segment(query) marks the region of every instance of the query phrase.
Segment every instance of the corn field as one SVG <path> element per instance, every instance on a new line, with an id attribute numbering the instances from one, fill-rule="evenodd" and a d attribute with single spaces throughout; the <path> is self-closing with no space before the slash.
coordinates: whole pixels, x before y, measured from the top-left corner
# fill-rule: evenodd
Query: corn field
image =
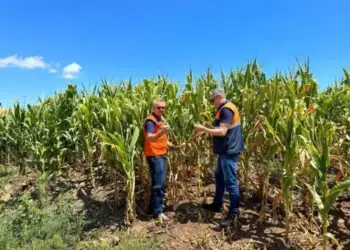
<path id="1" fill-rule="evenodd" d="M 307 206 L 307 217 L 311 224 L 316 210 L 319 217 L 324 245 L 328 238 L 335 239 L 327 230 L 329 223 L 328 214 L 340 192 L 349 192 L 350 182 L 350 136 L 350 74 L 345 70 L 342 80 L 321 92 L 307 64 L 298 66 L 296 70 L 287 74 L 277 73 L 268 79 L 255 61 L 236 71 L 222 72 L 220 79 L 214 77 L 210 70 L 196 79 L 190 71 L 183 86 L 160 76 L 154 80 L 144 80 L 138 84 L 127 82 L 111 84 L 104 81 L 91 91 L 83 90 L 78 93 L 77 86 L 69 85 L 66 90 L 44 99 L 33 105 L 22 106 L 16 103 L 8 110 L 0 110 L 0 164 L 17 166 L 20 174 L 25 174 L 28 168 L 37 171 L 45 196 L 45 186 L 52 180 L 73 168 L 83 169 L 87 174 L 91 185 L 95 187 L 96 172 L 94 167 L 102 165 L 108 167 L 111 177 L 115 184 L 116 202 L 119 202 L 120 190 L 126 193 L 126 204 L 125 223 L 131 223 L 136 219 L 135 198 L 136 190 L 143 190 L 143 199 L 148 202 L 150 189 L 149 171 L 143 153 L 143 121 L 151 111 L 153 99 L 164 98 L 167 106 L 165 119 L 170 128 L 170 141 L 177 145 L 186 144 L 179 150 L 169 151 L 167 177 L 167 203 L 175 204 L 189 196 L 189 189 L 195 182 L 198 197 L 206 197 L 206 180 L 212 176 L 217 159 L 212 153 L 210 136 L 194 134 L 193 124 L 200 123 L 208 126 L 212 124 L 214 110 L 210 103 L 210 90 L 219 86 L 225 90 L 226 98 L 234 103 L 241 112 L 245 150 L 241 157 L 239 168 L 240 185 L 245 197 L 254 192 L 261 201 L 260 221 L 264 222 L 266 208 L 271 200 L 274 211 L 280 206 L 283 211 L 287 239 L 293 214 L 297 213 L 299 208 L 294 206 L 295 199 L 304 199 Z"/>

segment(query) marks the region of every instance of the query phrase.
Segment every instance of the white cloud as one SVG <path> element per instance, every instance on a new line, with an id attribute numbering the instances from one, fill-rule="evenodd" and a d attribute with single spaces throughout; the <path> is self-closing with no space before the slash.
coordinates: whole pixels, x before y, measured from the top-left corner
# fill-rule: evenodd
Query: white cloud
<path id="1" fill-rule="evenodd" d="M 20 57 L 16 56 L 18 55 L 14 55 L 3 58 L 0 58 L 0 68 L 15 67 L 26 69 L 34 69 L 38 68 L 43 69 L 47 67 L 46 63 L 44 61 L 43 57 L 38 56 Z"/>
<path id="2" fill-rule="evenodd" d="M 57 71 L 57 69 L 53 68 L 50 67 L 49 70 L 50 73 L 56 73 Z"/>
<path id="3" fill-rule="evenodd" d="M 70 64 L 65 66 L 63 69 L 63 77 L 67 79 L 72 79 L 76 78 L 80 71 L 81 71 L 82 67 L 78 64 L 75 62 L 74 62 Z"/>
<path id="4" fill-rule="evenodd" d="M 43 57 L 39 56 L 37 56 L 19 57 L 18 55 L 14 55 L 3 58 L 0 58 L 0 69 L 3 68 L 15 67 L 17 68 L 33 70 L 34 69 L 45 69 L 49 71 L 51 73 L 57 73 L 57 68 L 61 67 L 59 63 L 49 63 L 45 62 Z"/>
<path id="5" fill-rule="evenodd" d="M 0 68 L 8 68 L 12 67 L 31 70 L 34 69 L 40 69 L 47 70 L 49 73 L 56 74 L 61 67 L 60 63 L 49 63 L 45 62 L 44 58 L 40 56 L 36 56 L 20 57 L 17 55 L 11 55 L 11 56 L 0 58 Z M 72 64 L 66 65 L 63 69 L 62 74 L 64 78 L 69 79 L 73 79 L 77 77 L 81 70 L 82 66 L 75 62 L 71 63 Z"/>

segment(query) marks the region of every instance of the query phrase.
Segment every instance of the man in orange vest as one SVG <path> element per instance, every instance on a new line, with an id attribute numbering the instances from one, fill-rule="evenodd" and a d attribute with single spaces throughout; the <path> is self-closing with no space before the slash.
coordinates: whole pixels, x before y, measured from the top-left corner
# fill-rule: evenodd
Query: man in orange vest
<path id="1" fill-rule="evenodd" d="M 165 101 L 161 99 L 156 99 L 153 104 L 152 113 L 147 118 L 144 124 L 144 153 L 150 168 L 152 184 L 151 193 L 151 205 L 153 214 L 162 220 L 166 221 L 170 219 L 163 213 L 164 205 L 164 198 L 166 175 L 166 156 L 168 147 L 179 148 L 168 141 L 168 136 L 169 126 L 166 125 L 162 117 L 166 108 Z"/>
<path id="2" fill-rule="evenodd" d="M 201 125 L 195 125 L 195 130 L 198 132 L 205 132 L 211 134 L 213 137 L 213 152 L 218 155 L 218 161 L 215 173 L 216 189 L 213 203 L 209 204 L 203 204 L 203 207 L 214 212 L 220 212 L 224 201 L 225 186 L 229 193 L 230 201 L 229 213 L 227 217 L 223 218 L 219 225 L 222 227 L 226 227 L 232 225 L 237 227 L 239 211 L 239 201 L 240 197 L 237 170 L 240 153 L 244 151 L 244 145 L 239 112 L 235 105 L 225 99 L 224 89 L 217 88 L 211 91 L 211 101 L 216 110 L 213 128 L 208 128 Z"/>

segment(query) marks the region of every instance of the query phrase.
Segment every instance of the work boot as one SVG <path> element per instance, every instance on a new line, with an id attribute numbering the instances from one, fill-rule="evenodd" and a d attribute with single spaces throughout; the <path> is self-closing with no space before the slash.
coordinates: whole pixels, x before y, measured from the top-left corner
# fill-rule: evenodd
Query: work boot
<path id="1" fill-rule="evenodd" d="M 206 204 L 205 203 L 203 204 L 202 205 L 203 208 L 212 212 L 221 212 L 222 208 L 222 206 L 220 206 L 214 203 Z"/>
<path id="2" fill-rule="evenodd" d="M 237 229 L 239 228 L 239 224 L 238 215 L 229 212 L 227 216 L 220 221 L 219 226 L 223 228 L 225 228 L 231 226 L 235 229 Z"/>

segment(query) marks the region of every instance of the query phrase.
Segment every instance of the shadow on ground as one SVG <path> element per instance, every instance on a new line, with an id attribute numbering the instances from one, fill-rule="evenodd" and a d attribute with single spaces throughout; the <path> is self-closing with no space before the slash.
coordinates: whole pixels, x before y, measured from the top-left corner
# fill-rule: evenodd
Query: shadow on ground
<path id="1" fill-rule="evenodd" d="M 178 236 L 180 237 L 182 226 L 186 227 L 188 231 L 209 229 L 212 233 L 212 237 L 224 236 L 224 239 L 227 244 L 232 244 L 246 240 L 246 242 L 252 242 L 254 249 L 277 249 L 281 250 L 288 249 L 303 249 L 298 246 L 292 244 L 288 245 L 285 240 L 285 230 L 283 224 L 271 224 L 271 218 L 272 214 L 271 207 L 271 203 L 269 203 L 269 208 L 266 215 L 269 222 L 264 224 L 259 223 L 259 212 L 261 207 L 261 203 L 260 199 L 252 198 L 243 199 L 243 194 L 241 197 L 241 220 L 242 227 L 238 230 L 234 230 L 230 228 L 225 230 L 218 228 L 217 224 L 221 217 L 219 213 L 213 213 L 203 209 L 202 204 L 199 197 L 190 201 L 184 201 L 179 204 L 166 207 L 165 212 L 174 220 L 169 227 L 169 231 L 176 227 L 180 228 Z M 87 221 L 84 229 L 88 231 L 92 229 L 105 228 L 117 229 L 123 225 L 125 210 L 125 203 L 121 202 L 118 207 L 114 195 L 114 188 L 112 184 L 102 180 L 95 189 L 86 184 L 78 188 L 77 193 L 77 198 L 82 202 L 84 214 Z M 343 242 L 344 249 L 350 248 L 349 234 L 340 231 L 337 222 L 342 219 L 345 220 L 345 230 L 348 226 L 350 215 L 350 205 L 349 206 L 349 212 L 345 213 L 343 208 L 347 206 L 342 205 L 333 209 L 330 230 L 339 241 Z M 147 206 L 142 200 L 143 194 L 139 192 L 136 196 L 136 204 L 137 220 L 143 222 L 151 222 L 153 218 Z M 157 227 L 152 223 L 146 223 L 144 224 L 136 222 L 139 226 L 146 226 Z M 280 210 L 278 210 L 278 222 L 284 221 Z M 125 194 L 121 190 L 120 197 L 120 201 L 125 201 Z M 225 207 L 228 208 L 229 204 L 227 195 L 225 195 Z M 67 187 L 62 186 L 60 191 L 67 191 Z M 213 192 L 207 195 L 213 198 Z M 350 200 L 340 202 L 348 202 L 346 205 L 350 204 Z M 154 232 L 159 230 L 150 230 Z M 197 233 L 193 231 L 194 236 Z M 88 183 L 85 179 L 83 182 Z"/>

